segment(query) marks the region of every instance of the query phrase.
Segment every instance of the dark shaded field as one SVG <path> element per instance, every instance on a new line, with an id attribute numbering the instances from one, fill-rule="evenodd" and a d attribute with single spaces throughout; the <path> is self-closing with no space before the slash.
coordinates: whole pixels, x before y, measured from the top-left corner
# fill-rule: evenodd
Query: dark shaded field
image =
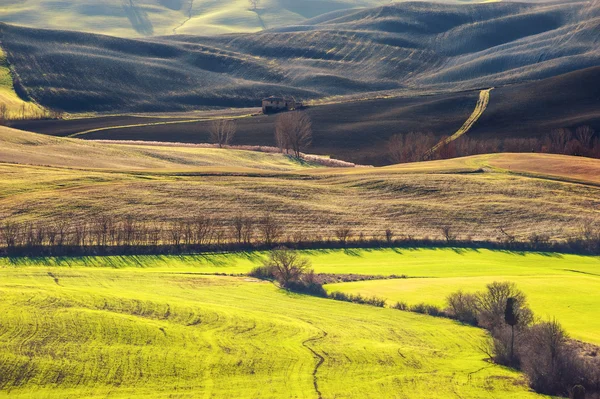
<path id="1" fill-rule="evenodd" d="M 468 117 L 477 102 L 478 91 L 407 98 L 384 99 L 318 106 L 306 109 L 314 123 L 314 140 L 310 152 L 324 154 L 358 163 L 380 165 L 389 163 L 387 156 L 387 141 L 394 133 L 407 133 L 411 131 L 432 132 L 439 137 L 454 133 Z M 554 128 L 588 125 L 600 132 L 600 85 L 590 83 L 600 81 L 600 67 L 594 67 L 543 80 L 496 88 L 492 91 L 489 106 L 467 135 L 474 138 L 500 138 L 541 137 Z M 210 122 L 188 123 L 109 129 L 87 134 L 79 138 L 96 139 L 162 141 L 200 143 L 209 141 L 208 127 Z M 159 119 L 128 116 L 121 116 L 59 121 L 34 121 L 16 122 L 12 125 L 19 129 L 60 136 L 73 134 L 92 129 L 173 120 L 178 118 Z M 274 145 L 274 115 L 237 119 L 238 130 L 234 144 L 261 145 Z"/>
<path id="2" fill-rule="evenodd" d="M 478 91 L 452 94 L 406 98 L 383 99 L 310 107 L 306 111 L 313 121 L 313 143 L 310 149 L 311 153 L 324 154 L 358 163 L 381 165 L 390 163 L 387 157 L 387 141 L 391 135 L 398 133 L 407 133 L 411 131 L 432 132 L 438 135 L 450 135 L 460 127 L 472 111 L 477 100 Z M 211 121 L 201 122 L 108 129 L 86 134 L 78 137 L 88 139 L 164 141 L 191 143 L 205 143 L 210 141 L 209 129 Z M 118 120 L 124 125 L 155 122 L 153 118 L 127 117 L 104 117 L 100 118 L 60 121 L 29 121 L 13 123 L 13 127 L 34 132 L 62 136 L 105 126 L 114 126 Z M 274 145 L 275 115 L 261 115 L 256 117 L 237 119 L 237 133 L 233 144 L 248 145 Z"/>
<path id="3" fill-rule="evenodd" d="M 582 70 L 543 80 L 498 88 L 492 91 L 489 106 L 469 133 L 473 137 L 495 138 L 536 137 L 543 136 L 553 129 L 562 127 L 573 128 L 584 125 L 588 125 L 600 132 L 600 66 Z"/>
<path id="4" fill-rule="evenodd" d="M 596 0 L 591 2 L 547 3 L 500 3 L 469 5 L 448 5 L 432 3 L 400 3 L 378 8 L 336 12 L 307 21 L 303 25 L 276 29 L 253 34 L 238 34 L 209 37 L 193 36 L 175 36 L 133 40 L 73 32 L 30 29 L 0 24 L 0 41 L 18 75 L 19 87 L 43 106 L 73 112 L 97 111 L 116 112 L 152 112 L 181 111 L 214 107 L 242 107 L 259 106 L 261 98 L 271 95 L 288 95 L 307 100 L 326 97 L 385 91 L 408 95 L 478 89 L 550 77 L 598 65 L 600 61 L 600 3 Z"/>

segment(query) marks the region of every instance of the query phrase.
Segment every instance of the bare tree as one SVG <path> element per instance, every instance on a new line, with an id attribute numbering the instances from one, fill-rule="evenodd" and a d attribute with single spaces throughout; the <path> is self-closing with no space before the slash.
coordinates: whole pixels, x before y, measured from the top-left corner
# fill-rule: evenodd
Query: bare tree
<path id="1" fill-rule="evenodd" d="M 281 237 L 282 233 L 282 226 L 269 214 L 265 214 L 261 220 L 259 226 L 261 234 L 265 244 L 269 246 L 275 242 Z"/>
<path id="2" fill-rule="evenodd" d="M 6 104 L 2 103 L 1 105 L 0 103 L 0 125 L 6 124 L 8 120 L 8 108 Z"/>
<path id="3" fill-rule="evenodd" d="M 593 139 L 595 132 L 591 127 L 587 126 L 581 126 L 576 128 L 575 132 L 575 136 L 583 148 L 588 149 L 592 147 Z"/>
<path id="4" fill-rule="evenodd" d="M 269 254 L 269 258 L 264 262 L 264 266 L 272 269 L 273 274 L 281 286 L 287 288 L 293 283 L 301 280 L 302 276 L 310 270 L 310 260 L 306 258 L 301 257 L 298 252 L 292 251 L 286 248 L 279 248 L 274 250 Z"/>
<path id="5" fill-rule="evenodd" d="M 388 151 L 390 160 L 394 163 L 400 163 L 405 162 L 406 158 L 406 148 L 404 144 L 404 136 L 398 134 L 394 134 L 396 135 L 391 136 L 388 142 Z"/>
<path id="6" fill-rule="evenodd" d="M 335 234 L 337 238 L 341 243 L 345 245 L 350 238 L 352 237 L 353 233 L 351 229 L 347 227 L 341 227 L 335 231 Z"/>
<path id="7" fill-rule="evenodd" d="M 233 219 L 232 223 L 233 235 L 234 241 L 235 239 L 239 245 L 243 242 L 244 220 L 243 216 L 241 214 L 237 214 Z"/>
<path id="8" fill-rule="evenodd" d="M 252 10 L 255 11 L 256 11 L 260 2 L 260 0 L 249 0 L 250 5 Z"/>
<path id="9" fill-rule="evenodd" d="M 235 135 L 236 129 L 236 125 L 234 121 L 222 119 L 217 119 L 212 122 L 209 129 L 212 142 L 219 145 L 220 149 L 224 145 L 229 145 L 232 141 Z"/>
<path id="10" fill-rule="evenodd" d="M 441 227 L 441 232 L 447 243 L 449 243 L 453 242 L 456 238 L 456 237 L 452 231 L 452 229 L 450 225 L 446 225 Z"/>
<path id="11" fill-rule="evenodd" d="M 275 136 L 277 144 L 282 151 L 285 149 L 287 153 L 290 148 L 293 152 L 295 157 L 299 159 L 301 151 L 309 146 L 312 141 L 312 123 L 309 116 L 307 114 L 297 111 L 293 112 L 287 112 L 277 116 Z"/>

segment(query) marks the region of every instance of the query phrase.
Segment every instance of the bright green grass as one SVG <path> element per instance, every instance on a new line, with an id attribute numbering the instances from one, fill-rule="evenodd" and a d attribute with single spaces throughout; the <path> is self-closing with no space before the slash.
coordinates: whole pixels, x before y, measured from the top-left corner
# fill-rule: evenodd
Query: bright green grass
<path id="1" fill-rule="evenodd" d="M 403 274 L 409 277 L 429 277 L 416 279 L 384 280 L 328 285 L 326 289 L 386 297 L 390 303 L 400 300 L 411 304 L 421 302 L 443 305 L 447 295 L 460 289 L 475 290 L 484 288 L 487 283 L 494 281 L 514 281 L 528 296 L 532 307 L 538 316 L 546 318 L 556 317 L 574 338 L 600 344 L 600 284 L 600 257 L 570 255 L 481 250 L 441 249 L 353 250 L 339 250 L 303 251 L 311 260 L 316 272 L 329 273 L 350 273 L 380 275 Z M 130 267 L 156 269 L 168 268 L 175 272 L 218 273 L 246 273 L 253 267 L 261 264 L 264 254 L 249 251 L 249 253 L 187 256 L 146 256 L 26 259 L 0 259 L 0 266 L 106 267 L 119 268 Z"/>
<path id="2" fill-rule="evenodd" d="M 445 298 L 451 293 L 461 289 L 468 292 L 484 289 L 486 284 L 496 281 L 512 281 L 527 294 L 530 305 L 536 315 L 544 319 L 557 318 L 573 338 L 593 343 L 600 344 L 600 275 L 593 276 L 584 274 L 572 273 L 572 275 L 556 275 L 556 274 L 524 276 L 513 275 L 497 276 L 433 278 L 394 280 L 384 280 L 334 284 L 327 286 L 328 290 L 379 296 L 387 299 L 390 305 L 399 300 L 409 304 L 424 303 L 445 307 L 446 302 Z"/>
<path id="3" fill-rule="evenodd" d="M 443 319 L 286 293 L 271 284 L 242 278 L 201 276 L 175 272 L 172 268 L 136 269 L 76 268 L 37 267 L 0 268 L 0 396 L 15 398 L 134 397 L 195 398 L 317 398 L 312 375 L 318 360 L 309 347 L 325 359 L 315 376 L 323 398 L 445 398 L 452 397 L 485 398 L 530 398 L 541 397 L 527 391 L 519 374 L 487 363 L 477 348 L 484 338 L 484 331 Z"/>

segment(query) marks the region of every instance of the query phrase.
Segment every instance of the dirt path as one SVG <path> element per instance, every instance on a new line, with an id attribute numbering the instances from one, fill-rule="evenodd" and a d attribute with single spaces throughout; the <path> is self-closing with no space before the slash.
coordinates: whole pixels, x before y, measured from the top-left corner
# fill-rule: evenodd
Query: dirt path
<path id="1" fill-rule="evenodd" d="M 308 339 L 302 342 L 302 345 L 309 350 L 317 361 L 314 368 L 312 373 L 313 377 L 313 383 L 315 391 L 317 395 L 318 399 L 322 399 L 322 394 L 319 389 L 318 384 L 318 379 L 317 375 L 319 367 L 324 363 L 325 358 L 309 346 L 308 343 L 318 341 L 323 339 L 327 337 L 327 332 L 321 329 L 321 334 L 317 336 Z"/>
<path id="2" fill-rule="evenodd" d="M 468 132 L 481 116 L 486 109 L 489 102 L 490 97 L 490 93 L 493 88 L 488 88 L 490 89 L 481 90 L 477 103 L 473 112 L 467 120 L 461 127 L 458 131 L 448 138 L 440 142 L 428 151 L 425 155 L 427 160 L 431 154 L 435 153 L 438 149 L 447 144 L 459 138 Z"/>

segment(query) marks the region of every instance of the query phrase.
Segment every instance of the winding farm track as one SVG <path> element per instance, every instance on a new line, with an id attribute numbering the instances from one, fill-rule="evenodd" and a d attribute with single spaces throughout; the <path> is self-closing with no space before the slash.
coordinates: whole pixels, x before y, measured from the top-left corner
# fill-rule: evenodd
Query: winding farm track
<path id="1" fill-rule="evenodd" d="M 318 380 L 317 375 L 319 367 L 324 363 L 325 359 L 324 357 L 308 345 L 309 341 L 310 342 L 318 341 L 324 339 L 328 336 L 327 331 L 321 330 L 322 334 L 308 339 L 302 342 L 302 345 L 310 351 L 317 361 L 312 372 L 314 389 L 317 395 L 318 399 L 322 399 L 323 398 L 322 394 L 319 389 L 318 384 Z"/>
<path id="2" fill-rule="evenodd" d="M 451 136 L 441 141 L 432 148 L 425 154 L 425 158 L 428 159 L 430 155 L 434 153 L 443 146 L 459 138 L 468 132 L 477 121 L 482 115 L 488 106 L 490 97 L 490 93 L 493 88 L 482 90 L 480 92 L 479 98 L 476 104 L 474 111 L 457 132 Z"/>

